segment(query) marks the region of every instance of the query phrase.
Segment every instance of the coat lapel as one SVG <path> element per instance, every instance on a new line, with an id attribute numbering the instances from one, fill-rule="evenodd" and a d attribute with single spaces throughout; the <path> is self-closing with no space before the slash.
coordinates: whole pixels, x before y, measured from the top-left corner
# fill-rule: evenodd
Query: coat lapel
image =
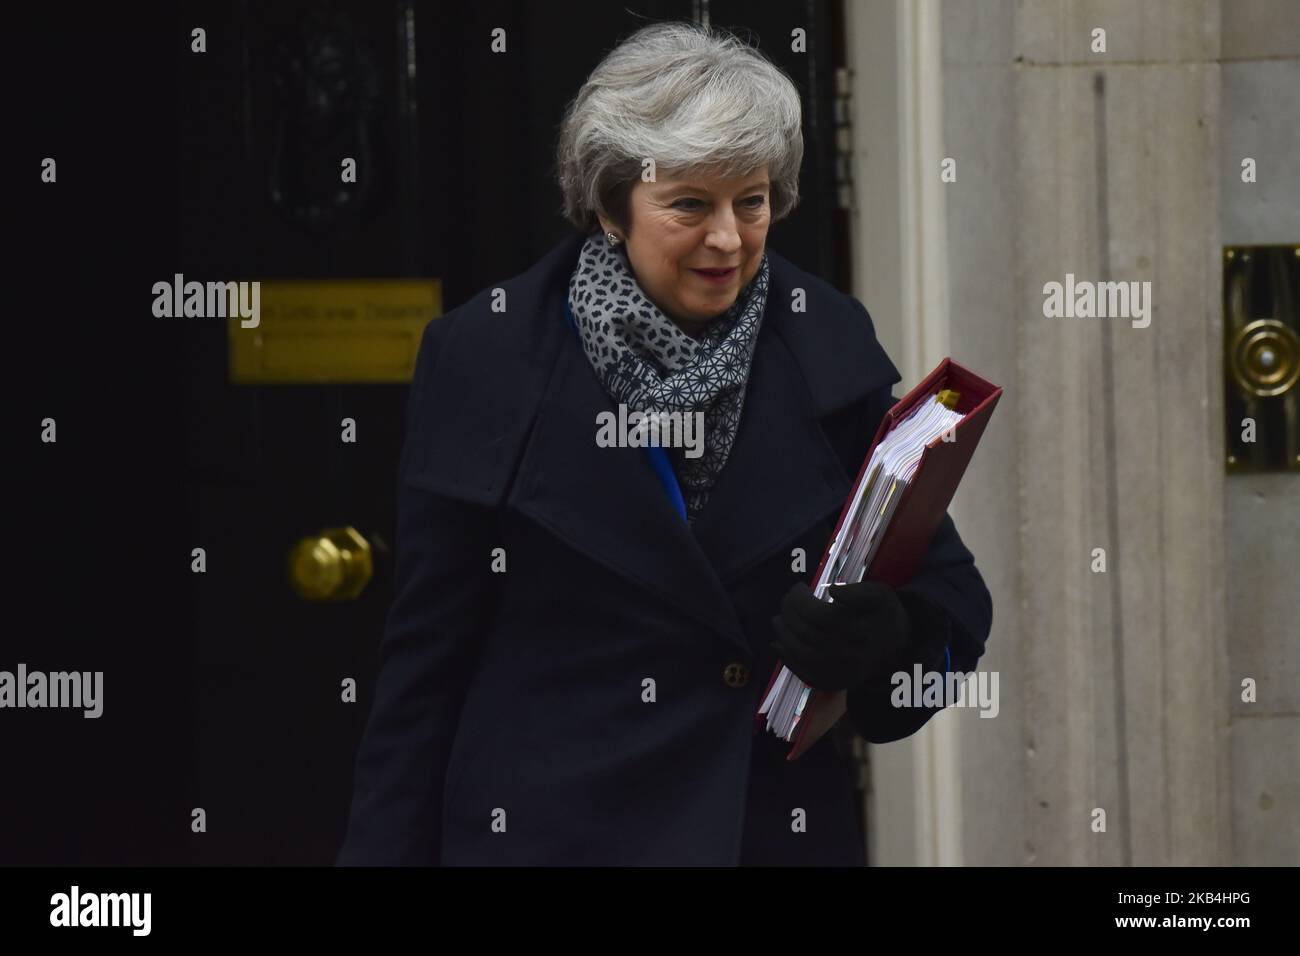
<path id="1" fill-rule="evenodd" d="M 576 337 L 564 325 L 562 287 L 541 296 L 539 321 L 556 322 L 564 334 L 508 503 L 568 544 L 746 650 L 750 649 L 726 588 L 756 564 L 775 554 L 816 523 L 839 512 L 852 483 L 820 427 L 818 419 L 900 379 L 875 339 L 866 312 L 828 285 L 771 252 L 772 275 L 768 303 L 756 347 L 738 433 L 727 462 L 693 527 L 680 519 L 642 448 L 597 446 L 597 414 L 617 408 L 601 386 Z M 805 293 L 806 311 L 791 312 L 794 287 Z M 808 556 L 813 567 L 821 554 Z"/>
<path id="2" fill-rule="evenodd" d="M 688 526 L 672 506 L 643 448 L 601 447 L 596 444 L 597 414 L 617 408 L 604 392 L 575 337 L 562 347 L 508 503 L 543 526 L 569 545 L 625 577 L 734 642 L 746 643 L 724 588 Z"/>
<path id="3" fill-rule="evenodd" d="M 723 583 L 731 583 L 754 565 L 775 553 L 843 504 L 851 484 L 816 420 L 793 357 L 776 334 L 768 334 L 756 349 L 739 429 L 727 461 L 694 525 L 694 536 Z M 808 555 L 813 567 L 821 556 Z"/>

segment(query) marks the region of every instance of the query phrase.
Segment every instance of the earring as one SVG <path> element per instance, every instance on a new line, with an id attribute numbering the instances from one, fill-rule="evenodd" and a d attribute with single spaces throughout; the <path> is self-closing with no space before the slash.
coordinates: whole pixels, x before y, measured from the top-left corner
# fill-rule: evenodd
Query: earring
<path id="1" fill-rule="evenodd" d="M 609 245 L 613 246 L 617 246 L 621 240 L 613 231 L 606 233 L 606 238 Z"/>

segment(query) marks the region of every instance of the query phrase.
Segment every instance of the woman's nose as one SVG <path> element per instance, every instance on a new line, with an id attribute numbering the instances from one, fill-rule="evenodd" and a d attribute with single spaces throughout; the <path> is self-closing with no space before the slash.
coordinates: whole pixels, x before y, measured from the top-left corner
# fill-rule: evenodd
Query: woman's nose
<path id="1" fill-rule="evenodd" d="M 741 242 L 733 212 L 727 211 L 714 221 L 707 233 L 705 243 L 713 248 L 725 253 L 731 253 L 740 248 Z"/>

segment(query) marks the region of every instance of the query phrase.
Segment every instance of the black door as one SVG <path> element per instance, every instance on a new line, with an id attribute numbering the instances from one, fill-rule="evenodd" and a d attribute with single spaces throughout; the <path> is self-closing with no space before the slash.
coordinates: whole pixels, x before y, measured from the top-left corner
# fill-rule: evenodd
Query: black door
<path id="1" fill-rule="evenodd" d="M 151 280 L 298 282 L 299 303 L 354 305 L 402 280 L 438 280 L 443 312 L 531 264 L 568 232 L 553 175 L 553 148 L 563 107 L 604 53 L 638 26 L 661 19 L 701 19 L 748 34 L 800 85 L 806 112 L 801 207 L 769 234 L 772 247 L 847 290 L 847 253 L 835 194 L 832 115 L 839 3 L 759 4 L 738 2 L 446 3 L 242 3 L 183 4 L 136 42 L 160 48 L 174 85 L 154 92 L 172 113 L 140 118 L 166 145 L 150 202 L 175 204 L 174 210 L 133 209 L 176 239 L 134 265 L 132 289 Z M 113 792 L 134 809 L 128 838 L 103 814 L 74 850 L 40 836 L 13 858 L 42 861 L 322 864 L 331 862 L 344 834 L 355 756 L 370 704 L 379 644 L 391 598 L 395 471 L 403 440 L 408 380 L 329 377 L 368 349 L 388 354 L 363 315 L 351 314 L 346 335 L 316 334 L 309 320 L 296 339 L 275 340 L 273 324 L 246 331 L 221 318 L 198 317 L 150 327 L 150 357 L 165 353 L 169 372 L 138 391 L 184 439 L 153 447 L 151 481 L 167 495 L 142 498 L 131 520 L 155 530 L 153 564 L 171 571 L 145 578 L 183 608 L 177 621 L 98 652 L 131 667 L 140 687 L 167 686 L 170 696 L 120 701 L 152 730 L 144 747 L 150 769 L 120 777 Z M 30 815 L 76 812 L 77 802 L 40 800 L 38 787 L 21 810 Z M 48 462 L 30 476 L 33 488 L 59 481 L 76 488 L 63 466 Z M 250 378 L 235 354 L 247 346 L 265 365 Z M 340 186 L 340 157 L 356 159 L 356 182 Z M 93 85 L 72 60 L 67 68 L 71 88 Z M 806 30 L 807 53 L 791 50 L 794 29 Z M 492 52 L 495 28 L 505 29 L 506 53 Z M 203 28 L 204 53 L 192 49 L 194 28 Z M 78 747 L 87 754 L 102 747 L 82 734 Z M 111 746 L 96 771 L 112 774 Z M 371 284 L 339 293 L 338 280 Z M 355 681 L 356 701 L 344 700 L 347 680 Z M 113 528 L 94 502 L 84 508 Z M 107 446 L 94 456 L 99 464 L 115 455 Z M 56 534 L 47 553 L 62 556 Z M 63 531 L 83 530 L 68 516 Z"/>

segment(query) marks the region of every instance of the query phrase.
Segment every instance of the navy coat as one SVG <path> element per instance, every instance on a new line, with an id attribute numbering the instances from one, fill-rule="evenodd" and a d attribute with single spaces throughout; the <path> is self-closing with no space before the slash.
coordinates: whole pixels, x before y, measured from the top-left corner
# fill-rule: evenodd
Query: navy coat
<path id="1" fill-rule="evenodd" d="M 784 759 L 790 746 L 753 722 L 773 664 L 771 619 L 792 583 L 810 580 L 900 374 L 879 345 L 864 306 L 770 250 L 770 288 L 738 434 L 726 466 L 693 527 L 678 514 L 643 448 L 597 446 L 597 413 L 614 409 L 563 314 L 567 286 L 583 237 L 574 234 L 519 276 L 503 282 L 505 312 L 493 311 L 491 288 L 427 325 L 409 398 L 407 438 L 399 470 L 396 593 L 384 634 L 374 702 L 359 752 L 349 824 L 337 864 L 549 865 L 862 865 L 865 861 L 845 732 L 884 743 L 913 733 L 934 711 L 890 708 L 885 687 L 793 763 Z M 952 668 L 970 671 L 982 653 L 991 623 L 991 597 L 949 518 L 944 519 L 923 568 L 906 587 L 948 612 Z M 806 294 L 806 312 L 791 309 L 796 287 Z M 805 570 L 792 571 L 796 547 L 807 555 Z M 497 548 L 504 549 L 505 572 L 492 570 Z M 655 700 L 643 700 L 645 679 L 654 681 Z M 806 830 L 791 826 L 801 807 Z"/>

